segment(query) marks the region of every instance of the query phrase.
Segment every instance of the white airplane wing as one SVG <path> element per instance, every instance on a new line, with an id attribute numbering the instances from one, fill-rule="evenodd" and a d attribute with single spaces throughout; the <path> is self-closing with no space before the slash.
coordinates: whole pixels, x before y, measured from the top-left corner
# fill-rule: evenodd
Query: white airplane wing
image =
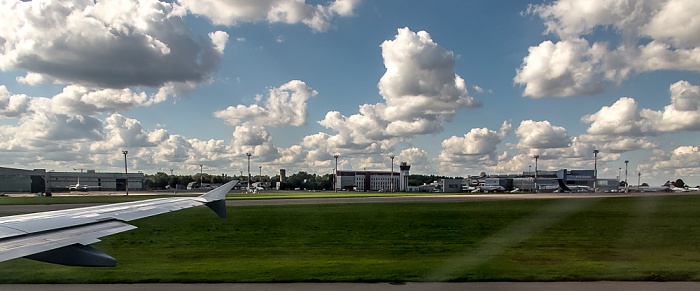
<path id="1" fill-rule="evenodd" d="M 181 197 L 161 198 L 130 202 L 20 215 L 0 217 L 0 262 L 22 257 L 45 262 L 74 266 L 116 266 L 116 260 L 110 256 L 88 245 L 97 242 L 101 237 L 137 228 L 124 222 L 201 205 L 206 205 L 218 214 L 222 218 L 226 216 L 225 196 L 238 181 L 232 181 L 197 197 Z"/>

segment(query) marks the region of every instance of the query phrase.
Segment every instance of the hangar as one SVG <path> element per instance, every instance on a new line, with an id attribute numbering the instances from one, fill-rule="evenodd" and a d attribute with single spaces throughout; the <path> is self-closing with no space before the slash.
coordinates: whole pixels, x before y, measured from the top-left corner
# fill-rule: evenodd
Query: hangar
<path id="1" fill-rule="evenodd" d="M 44 169 L 35 169 L 31 170 L 0 167 L 0 193 L 37 193 L 51 191 L 56 192 L 69 191 L 69 187 L 73 186 L 77 184 L 89 186 L 94 190 L 111 191 L 125 191 L 127 186 L 127 176 L 123 173 L 97 172 L 93 170 L 88 170 L 84 172 L 65 172 L 47 171 Z M 143 173 L 128 173 L 128 190 L 143 190 L 145 183 L 145 177 Z"/>

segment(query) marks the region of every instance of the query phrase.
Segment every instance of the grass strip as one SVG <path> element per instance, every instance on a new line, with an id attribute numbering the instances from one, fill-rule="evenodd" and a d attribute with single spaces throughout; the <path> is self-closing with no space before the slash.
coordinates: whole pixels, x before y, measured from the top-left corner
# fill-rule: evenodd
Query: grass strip
<path id="1" fill-rule="evenodd" d="M 229 219 L 217 219 L 207 208 L 195 208 L 134 221 L 138 229 L 105 238 L 94 246 L 119 259 L 116 268 L 85 268 L 58 266 L 21 259 L 0 263 L 0 283 L 118 283 L 155 282 L 298 282 L 485 281 L 671 280 L 676 281 L 700 281 L 700 204 L 700 196 L 658 196 L 656 197 L 469 202 L 465 203 L 405 203 L 253 206 L 229 208 Z"/>

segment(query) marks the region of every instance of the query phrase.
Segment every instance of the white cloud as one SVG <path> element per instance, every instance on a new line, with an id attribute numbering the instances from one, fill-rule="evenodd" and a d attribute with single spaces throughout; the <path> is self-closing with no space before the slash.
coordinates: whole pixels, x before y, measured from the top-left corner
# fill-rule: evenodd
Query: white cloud
<path id="1" fill-rule="evenodd" d="M 11 94 L 4 85 L 0 85 L 0 116 L 2 117 L 11 118 L 18 117 L 26 113 L 29 107 L 30 100 L 31 100 L 29 96 L 23 94 L 19 95 Z"/>
<path id="2" fill-rule="evenodd" d="M 678 81 L 670 86 L 671 100 L 671 104 L 664 107 L 664 111 L 654 111 L 646 109 L 641 112 L 643 116 L 655 125 L 655 131 L 660 132 L 695 131 L 700 131 L 700 86 L 693 85 L 686 81 Z"/>
<path id="3" fill-rule="evenodd" d="M 47 79 L 70 83 L 109 88 L 122 88 L 136 86 L 159 87 L 170 82 L 207 82 L 218 67 L 223 49 L 224 32 L 214 32 L 211 39 L 194 37 L 179 15 L 174 12 L 173 5 L 155 0 L 134 1 L 109 0 L 94 2 L 93 1 L 5 1 L 0 6 L 0 70 L 23 70 L 29 73 L 19 81 L 29 84 L 37 84 Z"/>
<path id="4" fill-rule="evenodd" d="M 669 86 L 671 103 L 663 108 L 662 112 L 649 109 L 639 109 L 635 100 L 628 97 L 622 97 L 611 106 L 605 106 L 594 114 L 582 117 L 582 121 L 591 124 L 587 132 L 591 135 L 613 139 L 617 137 L 640 137 L 646 135 L 656 135 L 669 132 L 688 131 L 700 131 L 700 86 L 693 85 L 686 81 L 679 81 Z"/>
<path id="5" fill-rule="evenodd" d="M 43 75 L 36 73 L 29 72 L 23 77 L 17 77 L 16 80 L 19 83 L 31 85 L 39 85 L 45 82 L 46 82 L 46 80 Z"/>
<path id="6" fill-rule="evenodd" d="M 233 154 L 240 156 L 245 155 L 245 153 L 251 153 L 256 160 L 265 162 L 269 161 L 273 161 L 279 157 L 278 149 L 274 147 L 272 136 L 266 131 L 264 127 L 248 122 L 243 123 L 243 124 L 236 126 L 233 135 L 233 141 L 232 146 Z"/>
<path id="7" fill-rule="evenodd" d="M 652 167 L 652 171 L 659 172 L 666 172 L 672 175 L 668 179 L 675 179 L 678 177 L 695 177 L 700 176 L 700 153 L 698 150 L 698 146 L 680 146 L 666 153 L 667 154 L 666 158 L 655 161 Z"/>
<path id="8" fill-rule="evenodd" d="M 538 46 L 529 48 L 529 54 L 523 61 L 523 65 L 517 71 L 515 82 L 519 84 L 525 84 L 523 95 L 532 97 L 555 96 L 568 96 L 586 94 L 594 94 L 600 92 L 602 89 L 597 76 L 600 72 L 600 59 L 590 47 L 585 39 L 573 39 L 554 43 L 550 41 L 543 42 Z"/>
<path id="9" fill-rule="evenodd" d="M 481 103 L 469 96 L 465 82 L 454 70 L 455 62 L 454 53 L 446 50 L 433 41 L 427 31 L 413 32 L 407 28 L 401 28 L 393 40 L 387 40 L 381 45 L 386 71 L 379 82 L 378 89 L 386 103 L 360 105 L 359 114 L 346 116 L 334 111 L 329 113 L 318 123 L 339 133 L 333 138 L 336 145 L 343 148 L 389 150 L 392 143 L 419 135 L 441 132 L 445 122 L 449 121 L 459 109 L 480 107 Z"/>
<path id="10" fill-rule="evenodd" d="M 619 83 L 635 72 L 646 72 L 660 70 L 673 70 L 700 71 L 700 37 L 696 32 L 700 26 L 700 3 L 690 0 L 646 1 L 612 0 L 590 1 L 560 0 L 547 4 L 530 6 L 528 12 L 539 16 L 545 23 L 548 32 L 558 36 L 559 41 L 544 41 L 540 45 L 531 47 L 520 68 L 516 70 L 515 83 L 526 86 L 522 96 L 538 97 L 555 96 L 592 95 L 600 92 L 606 83 Z M 586 38 L 595 39 L 599 29 L 610 29 L 618 38 L 607 42 L 597 41 L 589 42 Z"/>
<path id="11" fill-rule="evenodd" d="M 327 5 L 314 5 L 306 4 L 304 0 L 237 0 L 233 1 L 215 0 L 179 0 L 180 4 L 193 13 L 203 15 L 210 19 L 214 24 L 231 26 L 246 22 L 266 21 L 270 23 L 280 22 L 290 24 L 302 23 L 319 32 L 328 30 L 332 19 L 337 16 L 349 16 L 353 14 L 353 10 L 359 5 L 360 0 L 337 0 Z"/>
<path id="12" fill-rule="evenodd" d="M 700 35 L 696 32 L 700 31 L 700 2 L 692 0 L 670 0 L 663 3 L 658 11 L 641 29 L 642 33 L 658 40 L 667 41 L 675 47 L 684 48 L 693 48 L 700 45 Z"/>
<path id="13" fill-rule="evenodd" d="M 150 98 L 143 92 L 138 93 L 134 92 L 129 89 L 91 89 L 75 85 L 71 85 L 64 88 L 62 92 L 54 96 L 51 101 L 51 107 L 53 112 L 58 113 L 67 113 L 79 115 L 95 115 L 104 112 L 124 112 L 140 106 L 151 106 L 156 100 Z"/>
<path id="14" fill-rule="evenodd" d="M 234 125 L 240 124 L 242 120 L 248 119 L 259 125 L 266 126 L 280 126 L 285 125 L 298 126 L 302 126 L 306 124 L 308 116 L 306 101 L 319 93 L 307 86 L 303 81 L 293 80 L 277 88 L 270 88 L 264 107 L 256 104 L 248 106 L 243 105 L 231 106 L 224 110 L 215 112 L 213 115 L 224 120 L 228 123 Z M 262 101 L 260 96 L 257 101 Z"/>
<path id="15" fill-rule="evenodd" d="M 587 131 L 589 134 L 596 135 L 637 136 L 641 136 L 647 134 L 651 131 L 651 124 L 640 115 L 637 103 L 634 99 L 626 97 L 622 97 L 611 106 L 605 106 L 594 114 L 585 116 L 581 118 L 582 121 L 591 124 Z"/>
<path id="16" fill-rule="evenodd" d="M 571 143 L 571 137 L 569 137 L 565 128 L 553 125 L 548 121 L 543 121 L 523 120 L 514 133 L 521 139 L 516 146 L 521 149 L 537 149 L 560 148 L 570 147 Z"/>

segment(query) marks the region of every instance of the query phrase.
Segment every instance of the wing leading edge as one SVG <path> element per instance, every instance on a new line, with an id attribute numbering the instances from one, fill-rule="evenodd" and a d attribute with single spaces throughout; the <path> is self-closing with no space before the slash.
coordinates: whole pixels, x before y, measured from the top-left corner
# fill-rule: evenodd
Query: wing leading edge
<path id="1" fill-rule="evenodd" d="M 97 242 L 101 237 L 137 228 L 124 222 L 201 205 L 206 205 L 220 217 L 226 217 L 225 195 L 236 185 L 237 181 L 232 181 L 197 197 L 181 197 L 161 198 L 105 205 L 19 215 L 0 217 L 0 262 L 22 257 L 45 262 L 74 266 L 96 266 L 107 267 L 116 265 L 116 260 L 110 256 L 88 245 Z"/>

